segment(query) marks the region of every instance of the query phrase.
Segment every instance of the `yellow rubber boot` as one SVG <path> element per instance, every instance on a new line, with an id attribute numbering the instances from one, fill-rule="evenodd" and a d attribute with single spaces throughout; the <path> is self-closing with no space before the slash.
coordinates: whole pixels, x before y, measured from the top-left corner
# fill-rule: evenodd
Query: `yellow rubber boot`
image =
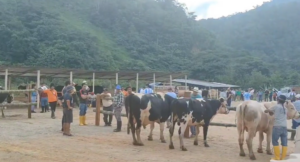
<path id="1" fill-rule="evenodd" d="M 282 146 L 282 153 L 280 161 L 281 160 L 285 160 L 285 159 L 287 152 L 287 147 L 286 146 Z"/>
<path id="2" fill-rule="evenodd" d="M 273 146 L 274 150 L 274 158 L 273 156 L 272 160 L 280 160 L 280 147 L 278 146 Z"/>
<path id="3" fill-rule="evenodd" d="M 80 116 L 79 119 L 79 125 L 81 126 L 85 125 L 83 123 L 83 116 Z"/>
<path id="4" fill-rule="evenodd" d="M 86 116 L 83 116 L 83 122 L 82 120 L 83 125 L 87 125 L 86 122 Z"/>

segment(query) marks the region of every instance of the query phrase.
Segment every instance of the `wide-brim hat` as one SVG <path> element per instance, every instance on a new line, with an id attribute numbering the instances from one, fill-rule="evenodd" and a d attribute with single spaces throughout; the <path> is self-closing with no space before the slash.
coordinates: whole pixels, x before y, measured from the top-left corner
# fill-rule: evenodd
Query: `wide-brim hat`
<path id="1" fill-rule="evenodd" d="M 199 92 L 199 91 L 198 87 L 194 87 L 193 90 L 195 92 Z"/>
<path id="2" fill-rule="evenodd" d="M 277 98 L 277 99 L 282 101 L 286 101 L 286 96 L 284 95 L 279 95 Z"/>

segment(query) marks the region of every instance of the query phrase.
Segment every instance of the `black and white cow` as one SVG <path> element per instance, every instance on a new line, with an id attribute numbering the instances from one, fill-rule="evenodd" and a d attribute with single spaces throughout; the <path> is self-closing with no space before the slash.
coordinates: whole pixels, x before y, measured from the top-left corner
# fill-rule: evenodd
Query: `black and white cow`
<path id="1" fill-rule="evenodd" d="M 129 126 L 131 130 L 133 138 L 133 144 L 136 145 L 143 145 L 140 138 L 140 130 L 142 125 L 145 129 L 148 124 L 150 124 L 150 132 L 148 138 L 149 141 L 153 141 L 152 134 L 154 127 L 155 122 L 160 124 L 160 139 L 162 143 L 166 142 L 163 135 L 164 125 L 170 114 L 161 95 L 152 93 L 154 94 L 145 94 L 147 95 L 139 94 L 132 94 L 128 95 L 125 99 L 125 106 L 128 118 L 129 118 Z M 136 140 L 135 134 L 136 132 L 137 138 Z M 129 129 L 128 132 L 129 134 Z"/>
<path id="2" fill-rule="evenodd" d="M 228 114 L 228 110 L 226 106 L 225 100 L 222 98 L 219 100 L 208 100 L 198 99 L 196 100 L 178 99 L 172 102 L 171 107 L 172 111 L 171 118 L 172 123 L 169 129 L 170 135 L 170 143 L 169 147 L 170 149 L 174 149 L 172 138 L 174 131 L 176 121 L 179 127 L 179 128 L 178 132 L 180 140 L 180 146 L 181 150 L 186 151 L 188 150 L 185 147 L 183 142 L 183 138 L 184 132 L 188 126 L 196 126 L 196 134 L 194 142 L 194 145 L 198 145 L 198 141 L 199 127 L 203 126 L 204 143 L 205 147 L 209 147 L 206 140 L 207 138 L 208 127 L 210 122 L 212 119 L 217 113 Z"/>
<path id="3" fill-rule="evenodd" d="M 0 104 L 2 104 L 5 100 L 7 103 L 11 103 L 13 101 L 13 97 L 14 98 L 12 94 L 8 93 L 0 93 Z M 3 106 L 0 107 L 1 109 L 3 119 L 5 117 L 4 113 L 4 109 L 6 109 L 6 107 L 1 107 Z M 4 89 L 2 88 L 1 86 L 0 91 Z"/>

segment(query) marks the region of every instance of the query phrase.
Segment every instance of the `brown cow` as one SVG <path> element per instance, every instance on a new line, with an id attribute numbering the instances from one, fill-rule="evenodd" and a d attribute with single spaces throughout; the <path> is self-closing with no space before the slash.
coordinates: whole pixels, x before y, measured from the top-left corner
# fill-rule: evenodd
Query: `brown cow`
<path id="1" fill-rule="evenodd" d="M 250 159 L 255 160 L 256 158 L 253 152 L 252 143 L 253 139 L 258 131 L 259 133 L 259 145 L 258 152 L 261 153 L 263 152 L 262 147 L 262 142 L 264 137 L 262 133 L 267 133 L 267 149 L 266 147 L 267 154 L 272 155 L 270 147 L 271 140 L 271 136 L 274 122 L 274 117 L 264 112 L 266 109 L 271 107 L 277 104 L 277 102 L 270 102 L 260 103 L 256 101 L 245 101 L 237 107 L 236 112 L 237 124 L 237 128 L 239 136 L 240 156 L 246 156 L 243 148 L 244 136 L 245 129 L 249 133 L 246 140 L 249 152 Z M 288 119 L 296 118 L 300 117 L 291 101 L 286 101 L 284 105 L 287 109 L 288 113 L 287 114 Z"/>

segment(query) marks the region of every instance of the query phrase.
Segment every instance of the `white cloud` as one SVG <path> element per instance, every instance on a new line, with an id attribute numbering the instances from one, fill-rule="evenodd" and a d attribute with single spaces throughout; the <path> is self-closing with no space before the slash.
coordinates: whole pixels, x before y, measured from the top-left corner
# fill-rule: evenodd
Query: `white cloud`
<path id="1" fill-rule="evenodd" d="M 218 18 L 223 16 L 227 16 L 238 12 L 244 12 L 248 10 L 253 9 L 254 6 L 261 5 L 265 2 L 266 2 L 271 0 L 178 0 L 178 2 L 186 4 L 187 7 L 190 12 L 194 12 L 198 15 L 198 19 L 207 18 Z"/>

